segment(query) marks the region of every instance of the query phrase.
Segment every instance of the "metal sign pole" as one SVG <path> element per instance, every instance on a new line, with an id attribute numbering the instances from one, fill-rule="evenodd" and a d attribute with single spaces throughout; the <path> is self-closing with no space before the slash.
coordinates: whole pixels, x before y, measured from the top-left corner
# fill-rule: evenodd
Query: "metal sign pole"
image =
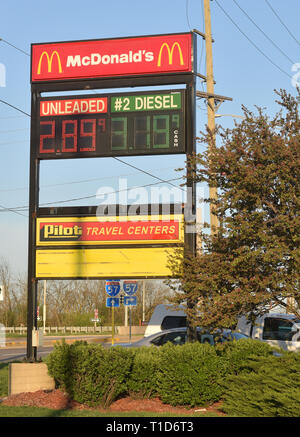
<path id="1" fill-rule="evenodd" d="M 144 323 L 145 319 L 145 280 L 143 280 L 142 295 L 142 320 Z"/>
<path id="2" fill-rule="evenodd" d="M 30 176 L 29 211 L 29 222 L 28 245 L 28 286 L 27 309 L 27 361 L 37 361 L 37 348 L 33 346 L 32 337 L 33 329 L 37 327 L 37 294 L 38 282 L 35 276 L 35 244 L 37 211 L 39 202 L 39 161 L 35 155 L 35 149 L 37 141 L 36 125 L 37 113 L 37 100 L 39 95 L 38 91 L 32 92 L 31 105 L 31 140 L 30 163 Z"/>
<path id="3" fill-rule="evenodd" d="M 186 253 L 193 256 L 196 252 L 196 185 L 194 179 L 195 168 L 189 164 L 187 166 L 187 191 L 188 189 L 185 216 L 185 233 L 184 237 L 185 243 L 185 249 Z M 196 79 L 194 75 L 187 87 L 187 146 L 187 162 L 189 158 L 189 155 L 193 155 L 196 151 Z M 188 341 L 196 341 L 196 329 L 190 322 L 189 316 L 187 319 L 187 333 Z M 195 303 L 193 299 L 188 296 L 187 299 L 187 307 L 191 312 L 195 311 Z M 196 66 L 196 51 L 194 54 L 194 61 Z M 193 46 L 196 47 L 196 42 Z"/>
<path id="4" fill-rule="evenodd" d="M 132 315 L 131 310 L 132 306 L 130 304 L 129 308 L 130 322 L 129 337 L 129 341 L 131 344 L 131 335 L 132 319 Z"/>
<path id="5" fill-rule="evenodd" d="M 112 345 L 114 345 L 114 306 L 112 306 Z"/>
<path id="6" fill-rule="evenodd" d="M 129 326 L 128 325 L 128 308 L 125 304 L 124 306 L 125 316 L 125 327 Z"/>
<path id="7" fill-rule="evenodd" d="M 44 280 L 44 295 L 43 312 L 43 331 L 45 335 L 46 332 L 46 286 L 47 288 L 46 282 L 48 281 Z"/>

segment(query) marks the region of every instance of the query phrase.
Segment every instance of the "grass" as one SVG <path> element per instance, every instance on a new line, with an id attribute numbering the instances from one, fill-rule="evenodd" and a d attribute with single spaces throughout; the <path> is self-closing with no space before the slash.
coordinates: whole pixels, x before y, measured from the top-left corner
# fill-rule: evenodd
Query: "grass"
<path id="1" fill-rule="evenodd" d="M 187 417 L 218 417 L 218 415 L 211 413 L 196 413 L 193 415 L 181 415 L 179 416 L 175 414 L 165 413 L 135 412 L 137 411 L 127 412 L 109 412 L 105 413 L 94 410 L 56 410 L 44 408 L 28 407 L 13 407 L 0 405 L 0 417 L 114 417 L 112 418 L 119 417 Z"/>
<path id="2" fill-rule="evenodd" d="M 0 363 L 0 398 L 4 397 L 8 395 L 8 364 L 6 363 Z"/>

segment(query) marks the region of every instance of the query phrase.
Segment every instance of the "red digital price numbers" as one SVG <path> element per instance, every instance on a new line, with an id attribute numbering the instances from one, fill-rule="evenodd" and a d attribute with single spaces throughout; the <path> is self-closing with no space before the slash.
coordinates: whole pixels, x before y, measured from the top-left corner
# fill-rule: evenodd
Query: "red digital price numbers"
<path id="1" fill-rule="evenodd" d="M 82 119 L 65 119 L 58 121 L 59 120 L 40 121 L 40 137 L 39 154 L 64 153 L 96 152 L 96 140 L 97 128 L 100 133 L 105 133 L 106 129 L 106 118 L 86 118 Z"/>
<path id="2" fill-rule="evenodd" d="M 87 96 L 57 97 L 53 99 L 47 97 L 39 99 L 38 137 L 36 155 L 37 159 L 77 158 L 140 155 L 185 153 L 185 138 L 184 91 L 171 91 L 157 92 L 153 91 L 143 95 L 139 93 L 133 93 Z"/>

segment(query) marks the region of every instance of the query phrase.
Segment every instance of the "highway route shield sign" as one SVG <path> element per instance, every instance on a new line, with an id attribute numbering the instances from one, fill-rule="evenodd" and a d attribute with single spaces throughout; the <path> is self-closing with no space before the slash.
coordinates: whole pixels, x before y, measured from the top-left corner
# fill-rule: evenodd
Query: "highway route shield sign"
<path id="1" fill-rule="evenodd" d="M 128 296 L 132 296 L 136 294 L 138 287 L 138 282 L 136 281 L 125 280 L 127 281 L 123 281 L 123 287 L 124 291 Z"/>
<path id="2" fill-rule="evenodd" d="M 108 295 L 112 297 L 114 297 L 118 295 L 120 291 L 120 280 L 107 280 L 105 284 L 105 288 Z"/>

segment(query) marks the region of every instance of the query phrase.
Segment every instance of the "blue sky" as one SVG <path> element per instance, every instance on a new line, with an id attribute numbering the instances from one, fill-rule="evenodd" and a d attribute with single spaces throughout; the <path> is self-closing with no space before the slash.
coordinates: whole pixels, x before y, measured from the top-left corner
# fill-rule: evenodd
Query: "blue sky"
<path id="1" fill-rule="evenodd" d="M 218 113 L 242 115 L 242 104 L 253 110 L 256 105 L 266 108 L 271 115 L 278 111 L 273 90 L 282 88 L 294 94 L 295 90 L 291 82 L 293 63 L 300 63 L 299 45 L 282 25 L 268 6 L 266 0 L 220 0 L 211 2 L 212 21 L 215 88 L 215 93 L 232 97 L 233 101 L 222 104 Z M 1 4 L 0 25 L 0 38 L 30 54 L 30 43 L 146 35 L 185 32 L 195 28 L 204 33 L 202 0 L 127 0 L 95 1 L 84 2 L 77 0 L 53 0 L 49 2 L 12 0 Z M 28 222 L 26 210 L 15 213 L 2 209 L 28 205 L 30 118 L 0 102 L 0 256 L 8 260 L 14 272 L 27 272 L 27 244 Z M 40 193 L 40 202 L 45 203 L 80 197 L 95 195 L 97 189 L 104 185 L 118 188 L 120 176 L 127 178 L 128 187 L 156 183 L 156 180 L 110 158 L 98 159 L 51 161 L 43 162 L 41 166 Z M 5 67 L 5 86 L 0 86 L 0 98 L 30 114 L 30 57 L 0 40 L 0 65 Z M 132 157 L 127 161 L 164 179 L 170 179 L 179 175 L 173 169 L 183 166 L 184 156 Z M 298 0 L 267 0 L 296 39 L 300 41 L 299 22 L 300 5 Z M 204 102 L 199 100 L 197 104 L 197 131 L 203 130 L 206 122 L 206 113 Z M 198 37 L 198 71 L 205 76 L 205 54 L 203 41 Z M 233 117 L 225 116 L 216 120 L 225 127 L 233 127 Z M 238 3 L 268 37 L 267 39 L 238 7 Z M 67 203 L 81 205 L 96 204 L 96 198 L 79 202 Z M 205 85 L 198 80 L 197 90 L 205 90 Z M 224 11 L 230 16 L 233 22 L 225 15 Z"/>

